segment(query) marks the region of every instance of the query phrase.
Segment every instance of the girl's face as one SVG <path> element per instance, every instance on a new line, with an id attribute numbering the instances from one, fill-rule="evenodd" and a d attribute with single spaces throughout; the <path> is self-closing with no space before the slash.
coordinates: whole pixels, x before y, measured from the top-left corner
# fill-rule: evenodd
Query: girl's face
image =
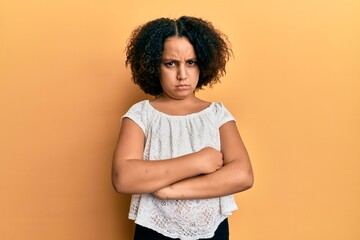
<path id="1" fill-rule="evenodd" d="M 183 99 L 194 96 L 194 92 L 196 88 L 199 78 L 200 71 L 197 64 L 197 60 L 194 48 L 186 37 L 182 37 L 174 36 L 166 39 L 164 45 L 164 49 L 162 57 L 162 61 L 160 69 L 160 81 L 163 91 L 163 95 L 175 99 Z"/>

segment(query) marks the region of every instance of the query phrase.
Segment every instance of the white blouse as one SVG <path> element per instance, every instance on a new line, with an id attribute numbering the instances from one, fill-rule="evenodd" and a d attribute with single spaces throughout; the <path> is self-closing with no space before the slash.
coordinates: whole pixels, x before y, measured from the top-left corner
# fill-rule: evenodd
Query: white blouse
<path id="1" fill-rule="evenodd" d="M 212 147 L 220 151 L 220 137 L 219 130 L 220 126 L 229 121 L 235 120 L 228 110 L 224 107 L 222 103 L 212 102 L 209 107 L 199 112 L 186 115 L 168 115 L 157 110 L 150 104 L 148 100 L 144 100 L 133 105 L 123 117 L 129 118 L 135 122 L 143 131 L 145 135 L 144 160 L 154 159 L 159 160 L 172 158 L 199 151 L 205 147 Z M 179 238 L 182 240 L 190 240 L 202 238 L 212 238 L 219 224 L 226 218 L 231 215 L 232 211 L 237 210 L 237 206 L 232 195 L 222 197 L 206 199 L 186 200 L 161 200 L 150 194 L 140 194 L 138 195 L 132 195 L 129 214 L 129 219 L 135 220 L 135 223 L 154 230 L 170 238 Z"/>

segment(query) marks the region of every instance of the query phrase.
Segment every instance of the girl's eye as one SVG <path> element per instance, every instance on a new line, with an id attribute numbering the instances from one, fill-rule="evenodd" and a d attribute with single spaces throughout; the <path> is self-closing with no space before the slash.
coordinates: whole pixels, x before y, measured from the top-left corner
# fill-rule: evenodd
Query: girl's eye
<path id="1" fill-rule="evenodd" d="M 189 65 L 191 66 L 196 65 L 197 62 L 194 60 L 189 60 L 188 62 L 188 66 Z"/>
<path id="2" fill-rule="evenodd" d="M 167 62 L 166 61 L 165 66 L 170 67 L 171 67 L 175 66 L 175 62 Z"/>

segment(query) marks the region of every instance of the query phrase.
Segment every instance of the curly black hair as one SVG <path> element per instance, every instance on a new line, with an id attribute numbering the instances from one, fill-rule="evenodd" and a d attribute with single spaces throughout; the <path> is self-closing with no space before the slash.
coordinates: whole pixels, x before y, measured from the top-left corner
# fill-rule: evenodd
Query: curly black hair
<path id="1" fill-rule="evenodd" d="M 227 36 L 217 29 L 215 29 L 212 23 L 196 17 L 183 16 L 177 19 L 160 18 L 144 24 L 135 29 L 130 36 L 126 50 L 126 65 L 130 64 L 132 73 L 132 80 L 146 93 L 155 96 L 162 94 L 162 88 L 160 84 L 160 65 L 162 60 L 163 46 L 166 39 L 173 36 L 186 37 L 194 47 L 200 72 L 199 80 L 196 89 L 199 90 L 204 86 L 211 85 L 220 81 L 220 77 L 224 76 L 226 72 L 225 66 L 228 61 L 231 54 L 230 42 L 228 40 Z"/>

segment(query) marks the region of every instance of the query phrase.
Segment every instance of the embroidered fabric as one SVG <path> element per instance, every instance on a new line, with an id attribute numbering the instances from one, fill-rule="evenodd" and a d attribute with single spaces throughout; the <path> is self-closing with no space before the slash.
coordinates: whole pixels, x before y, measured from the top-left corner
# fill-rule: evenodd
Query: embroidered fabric
<path id="1" fill-rule="evenodd" d="M 220 126 L 229 121 L 235 120 L 228 110 L 224 107 L 222 103 L 215 102 L 211 103 L 209 107 L 199 112 L 191 114 L 179 116 L 165 114 L 153 108 L 148 100 L 144 100 L 133 105 L 123 117 L 129 118 L 135 122 L 143 131 L 145 135 L 144 160 L 155 159 L 159 160 L 172 158 L 198 151 L 205 147 L 212 147 L 220 151 L 220 139 L 219 130 Z M 190 240 L 202 238 L 211 238 L 219 225 L 223 220 L 232 214 L 232 211 L 237 210 L 237 206 L 232 195 L 217 198 L 190 200 L 161 200 L 150 194 L 141 194 L 137 195 L 132 195 L 129 214 L 129 219 L 135 220 L 137 224 L 150 228 L 170 238 L 179 238 L 183 240 Z"/>

